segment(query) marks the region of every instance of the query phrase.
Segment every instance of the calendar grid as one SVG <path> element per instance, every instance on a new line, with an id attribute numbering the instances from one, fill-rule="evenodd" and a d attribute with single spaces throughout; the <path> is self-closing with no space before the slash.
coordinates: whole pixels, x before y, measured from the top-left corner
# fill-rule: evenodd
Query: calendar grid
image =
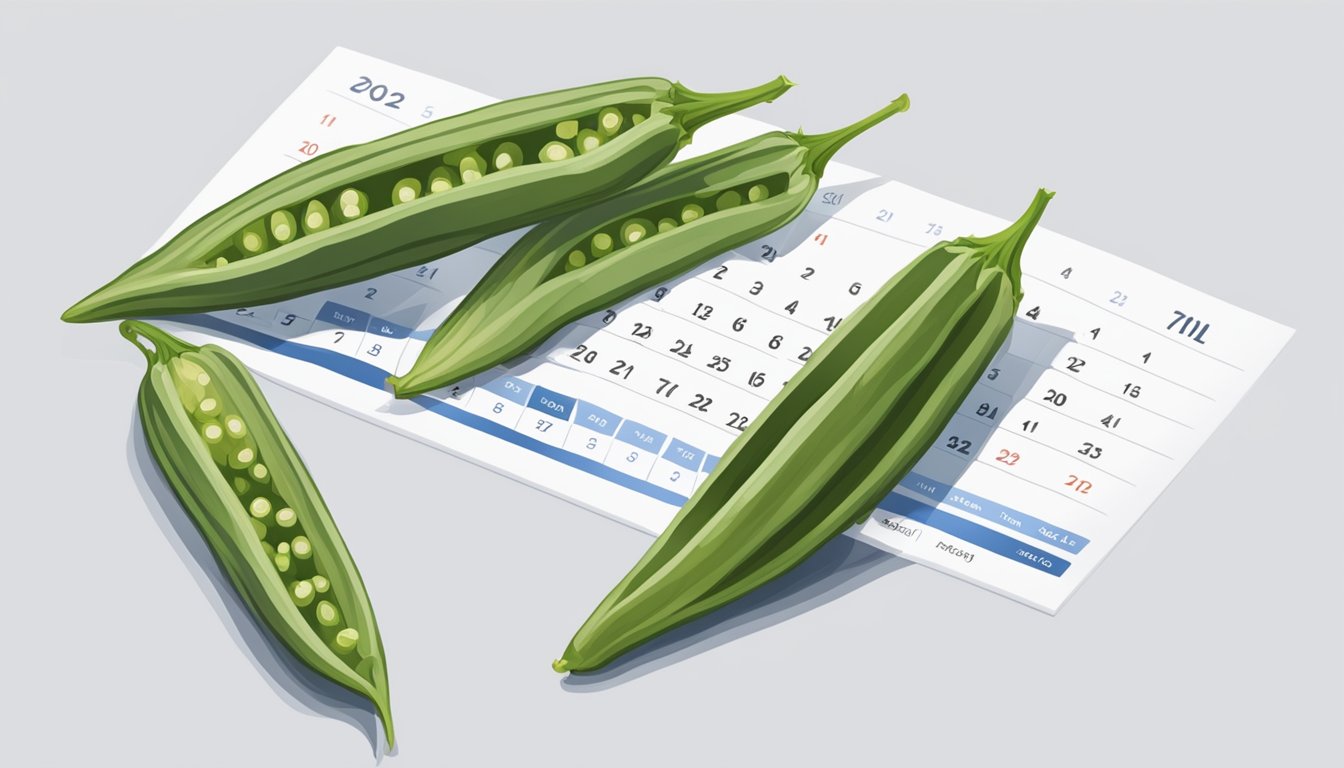
<path id="1" fill-rule="evenodd" d="M 405 403 L 391 399 L 383 379 L 408 367 L 450 305 L 463 297 L 516 235 L 498 237 L 422 266 L 280 304 L 178 319 L 186 336 L 227 346 L 256 371 L 363 418 L 513 476 L 645 530 L 659 531 L 807 356 L 877 288 L 933 240 L 996 230 L 1002 221 L 834 162 L 815 199 L 791 226 L 711 261 L 680 279 L 569 326 L 535 354 Z M 1025 253 L 1026 296 L 1009 340 L 917 467 L 850 535 L 1053 613 L 1120 539 L 1247 389 L 1292 332 L 1114 257 L 1038 228 Z M 276 112 L 179 219 L 175 229 L 284 166 L 333 149 L 484 103 L 478 93 L 339 48 Z M 692 152 L 723 146 L 772 127 L 735 115 L 700 129 Z M 1112 289 L 1139 313 L 1132 318 L 1087 296 Z M 1122 355 L 1150 348 L 1160 353 L 1145 367 Z M 1171 326 L 1149 325 L 1162 305 L 1173 308 Z M 1094 318 L 1110 318 L 1100 339 L 1085 340 Z M 1216 355 L 1235 339 L 1238 365 Z M 376 97 L 387 92 L 401 99 L 397 112 Z"/>

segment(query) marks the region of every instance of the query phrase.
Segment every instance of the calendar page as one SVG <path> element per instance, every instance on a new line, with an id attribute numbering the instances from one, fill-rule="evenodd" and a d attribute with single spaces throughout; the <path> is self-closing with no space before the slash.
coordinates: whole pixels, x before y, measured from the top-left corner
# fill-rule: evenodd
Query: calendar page
<path id="1" fill-rule="evenodd" d="M 529 357 L 409 402 L 391 397 L 386 376 L 407 371 L 430 334 L 519 233 L 502 236 L 413 269 L 281 303 L 180 318 L 173 328 L 194 342 L 224 345 L 259 374 L 425 443 L 503 473 L 652 534 L 664 528 L 733 441 L 846 316 L 915 256 L 940 239 L 996 232 L 1009 222 L 834 162 L 813 201 L 794 223 L 680 278 L 571 325 Z M 1089 246 L 1038 228 L 1024 252 L 1024 297 L 1010 338 L 930 451 L 851 536 L 1053 614 L 1116 545 L 1286 343 L 1292 331 Z M 163 238 L 265 178 L 321 153 L 490 103 L 486 95 L 354 52 L 337 48 L 294 92 L 211 181 Z M 734 115 L 699 130 L 686 158 L 775 128 Z"/>

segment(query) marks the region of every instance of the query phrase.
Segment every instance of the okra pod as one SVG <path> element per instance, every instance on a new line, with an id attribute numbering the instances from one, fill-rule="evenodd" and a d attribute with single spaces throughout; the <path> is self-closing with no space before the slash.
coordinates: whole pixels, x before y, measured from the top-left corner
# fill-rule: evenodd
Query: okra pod
<path id="1" fill-rule="evenodd" d="M 731 93 L 698 93 L 657 77 L 623 80 L 508 100 L 418 126 L 369 142 L 325 153 L 270 178 L 190 224 L 160 248 L 62 314 L 66 321 L 85 322 L 132 316 L 158 316 L 269 303 L 357 281 L 431 261 L 498 234 L 591 204 L 627 187 L 668 162 L 702 124 L 780 95 L 793 84 L 782 77 L 757 87 Z M 267 236 L 266 224 L 279 213 L 303 224 L 286 232 L 289 239 Z M 409 194 L 418 185 L 434 194 Z"/>
<path id="2" fill-rule="evenodd" d="M 499 259 L 431 337 L 410 370 L 389 380 L 397 397 L 411 397 L 471 376 L 536 347 L 564 325 L 669 279 L 786 224 L 801 213 L 816 192 L 827 162 L 841 146 L 868 128 L 909 107 L 904 94 L 879 111 L 847 127 L 824 134 L 773 132 L 664 168 L 620 194 L 577 213 L 544 222 L 528 232 Z"/>
<path id="3" fill-rule="evenodd" d="M 145 354 L 149 366 L 139 390 L 139 411 L 148 446 L 172 489 L 201 533 L 229 580 L 252 612 L 298 659 L 324 677 L 369 699 L 383 724 L 389 746 L 395 744 L 383 647 L 363 581 L 315 484 L 248 371 L 233 355 L 215 345 L 195 346 L 148 324 L 125 320 L 119 331 Z"/>
<path id="4" fill-rule="evenodd" d="M 934 245 L 893 277 L 838 328 L 726 452 L 720 462 L 632 570 L 597 607 L 553 666 L 559 672 L 598 669 L 641 643 L 740 597 L 792 568 L 845 529 L 863 521 L 931 446 L 1008 336 L 1021 295 L 1022 249 L 1052 194 L 1042 189 L 1021 219 L 1004 231 L 989 237 L 965 237 Z"/>

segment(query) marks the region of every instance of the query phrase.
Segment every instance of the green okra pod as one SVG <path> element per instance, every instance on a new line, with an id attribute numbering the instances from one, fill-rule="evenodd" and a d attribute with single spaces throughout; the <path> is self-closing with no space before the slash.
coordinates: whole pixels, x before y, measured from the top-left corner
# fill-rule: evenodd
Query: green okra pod
<path id="1" fill-rule="evenodd" d="M 1022 294 L 1020 262 L 1023 248 L 1052 193 L 1041 190 L 1024 216 L 1003 232 L 989 237 L 966 237 L 936 244 L 893 277 L 839 327 L 725 453 L 720 462 L 632 570 L 597 607 L 552 667 L 561 672 L 598 669 L 650 639 L 740 597 L 792 568 L 846 528 L 863 521 L 931 446 L 1008 336 Z"/>
<path id="2" fill-rule="evenodd" d="M 577 213 L 547 221 L 530 230 L 501 257 L 430 338 L 409 372 L 389 379 L 397 397 L 411 397 L 471 376 L 534 348 L 566 324 L 683 273 L 728 250 L 781 227 L 801 213 L 816 191 L 828 160 L 850 139 L 886 118 L 909 108 L 905 95 L 851 126 L 823 134 L 773 132 L 664 168 L 624 192 Z"/>
<path id="3" fill-rule="evenodd" d="M 232 354 L 214 345 L 196 347 L 149 324 L 125 320 L 120 332 L 146 355 L 149 366 L 139 390 L 139 411 L 147 444 L 162 472 L 231 582 L 255 616 L 302 662 L 323 676 L 371 700 L 383 724 L 389 746 L 395 744 L 384 654 L 376 622 L 362 579 L 315 484 L 248 371 Z"/>
<path id="4" fill-rule="evenodd" d="M 272 177 L 205 215 L 108 284 L 68 309 L 61 317 L 70 322 L 86 322 L 133 316 L 159 316 L 271 303 L 425 263 L 501 233 L 591 204 L 632 184 L 669 161 L 704 123 L 778 96 L 793 84 L 782 77 L 758 87 L 731 93 L 699 93 L 659 78 L 628 79 L 509 100 L 415 127 L 369 142 L 325 153 Z M 302 223 L 278 237 L 265 226 L 277 215 Z"/>

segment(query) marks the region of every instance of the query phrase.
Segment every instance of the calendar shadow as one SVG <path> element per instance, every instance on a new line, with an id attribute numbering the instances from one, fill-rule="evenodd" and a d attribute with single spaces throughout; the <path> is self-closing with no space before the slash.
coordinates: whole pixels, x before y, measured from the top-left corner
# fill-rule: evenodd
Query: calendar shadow
<path id="1" fill-rule="evenodd" d="M 847 536 L 841 536 L 829 542 L 797 567 L 733 602 L 689 623 L 668 632 L 641 646 L 599 671 L 588 673 L 572 672 L 560 681 L 561 688 L 574 693 L 596 692 L 621 685 L 709 650 L 799 616 L 912 563 Z"/>
<path id="2" fill-rule="evenodd" d="M 397 750 L 385 751 L 385 743 L 380 737 L 379 722 L 371 704 L 360 695 L 322 677 L 304 665 L 254 617 L 220 566 L 201 533 L 180 504 L 149 449 L 136 411 L 128 441 L 128 460 L 133 477 L 151 515 L 190 573 L 235 642 L 282 700 L 297 711 L 346 722 L 364 735 L 377 762 L 385 756 L 397 754 Z"/>

